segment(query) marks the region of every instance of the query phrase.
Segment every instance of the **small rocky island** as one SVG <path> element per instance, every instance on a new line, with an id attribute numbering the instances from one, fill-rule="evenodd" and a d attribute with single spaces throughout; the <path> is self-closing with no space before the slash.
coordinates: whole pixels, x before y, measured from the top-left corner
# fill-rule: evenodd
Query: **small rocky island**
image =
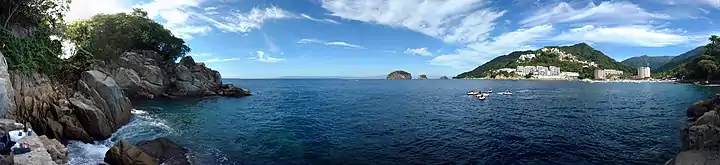
<path id="1" fill-rule="evenodd" d="M 420 75 L 419 75 L 418 79 L 423 80 L 428 79 L 428 77 L 426 75 L 422 74 Z"/>
<path id="2" fill-rule="evenodd" d="M 449 79 L 447 76 L 443 76 L 438 79 L 447 80 Z"/>
<path id="3" fill-rule="evenodd" d="M 690 106 L 686 111 L 687 121 L 681 132 L 681 136 L 682 148 L 678 154 L 665 163 L 667 165 L 689 165 L 712 164 L 720 164 L 720 153 L 717 151 L 720 150 L 720 115 L 718 115 L 718 108 L 720 108 L 720 94 L 716 94 L 711 100 L 699 101 Z"/>
<path id="4" fill-rule="evenodd" d="M 400 70 L 396 70 L 398 71 L 394 71 L 389 74 L 388 75 L 386 79 L 391 80 L 408 80 L 412 79 L 412 75 L 408 72 Z"/>

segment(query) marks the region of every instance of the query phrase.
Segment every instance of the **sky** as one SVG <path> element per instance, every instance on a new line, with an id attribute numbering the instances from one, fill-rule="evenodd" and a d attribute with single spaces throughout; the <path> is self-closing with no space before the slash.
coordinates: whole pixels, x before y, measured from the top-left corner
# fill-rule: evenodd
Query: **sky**
<path id="1" fill-rule="evenodd" d="M 184 39 L 192 50 L 190 54 L 195 60 L 221 72 L 223 78 L 271 78 L 287 76 L 374 76 L 385 75 L 394 70 L 406 70 L 414 75 L 423 74 L 435 76 L 453 76 L 472 69 L 494 58 L 514 51 L 531 50 L 554 45 L 569 45 L 584 42 L 619 61 L 630 57 L 643 55 L 656 56 L 678 55 L 706 43 L 710 34 L 720 34 L 720 27 L 713 23 L 720 23 L 720 0 L 631 0 L 627 1 L 573 0 L 564 1 L 552 0 L 346 0 L 73 0 L 67 15 L 68 21 L 82 20 L 99 13 L 129 12 L 134 8 L 143 8 L 152 19 L 161 23 L 175 35 Z"/>

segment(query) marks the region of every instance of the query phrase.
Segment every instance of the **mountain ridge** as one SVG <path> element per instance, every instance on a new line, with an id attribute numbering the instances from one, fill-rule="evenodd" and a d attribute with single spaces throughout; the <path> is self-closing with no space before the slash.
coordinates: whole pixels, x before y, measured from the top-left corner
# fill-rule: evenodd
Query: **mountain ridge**
<path id="1" fill-rule="evenodd" d="M 643 56 L 639 56 L 631 57 L 627 59 L 621 61 L 621 64 L 622 63 L 629 66 L 633 68 L 644 67 L 650 67 L 652 72 L 652 70 L 657 69 L 664 65 L 677 56 L 655 56 L 641 55 Z"/>
<path id="2" fill-rule="evenodd" d="M 514 68 L 517 66 L 547 66 L 551 65 L 560 67 L 562 72 L 576 72 L 581 73 L 581 78 L 588 78 L 592 76 L 592 72 L 596 68 L 621 70 L 629 73 L 633 71 L 630 67 L 617 61 L 598 50 L 585 43 L 580 43 L 569 46 L 546 46 L 540 49 L 536 50 L 515 51 L 505 55 L 499 56 L 481 65 L 470 71 L 464 72 L 452 78 L 474 78 L 487 77 L 492 70 L 496 70 L 502 68 Z M 519 56 L 527 54 L 537 54 L 537 56 L 527 61 L 521 61 Z M 544 49 L 556 49 L 560 52 L 548 52 Z M 563 60 L 563 57 L 572 57 L 571 60 Z"/>

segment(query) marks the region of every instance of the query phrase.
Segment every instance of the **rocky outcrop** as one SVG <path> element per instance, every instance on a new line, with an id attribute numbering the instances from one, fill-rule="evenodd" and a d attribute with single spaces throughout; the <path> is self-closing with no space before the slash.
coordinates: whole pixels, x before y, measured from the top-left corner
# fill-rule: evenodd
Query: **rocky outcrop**
<path id="1" fill-rule="evenodd" d="M 111 165 L 156 165 L 158 164 L 152 157 L 145 153 L 141 149 L 129 144 L 126 140 L 122 140 L 118 142 L 106 152 L 104 160 L 107 163 Z"/>
<path id="2" fill-rule="evenodd" d="M 117 129 L 129 121 L 132 107 L 128 98 L 123 94 L 123 90 L 116 84 L 113 78 L 99 71 L 91 70 L 93 71 L 86 71 L 81 74 L 81 78 L 77 85 L 77 90 L 69 100 L 70 104 L 75 108 L 76 116 L 90 136 L 102 139 L 108 138 Z"/>
<path id="3" fill-rule="evenodd" d="M 31 136 L 27 136 L 22 138 L 20 142 L 28 143 L 31 149 L 30 152 L 21 154 L 13 155 L 14 163 L 17 165 L 64 165 L 68 164 L 67 153 L 67 149 L 61 144 L 56 140 L 51 140 L 44 136 L 40 136 L 35 135 Z"/>
<path id="4" fill-rule="evenodd" d="M 423 80 L 428 79 L 428 77 L 426 75 L 422 74 L 420 75 L 419 75 L 418 79 Z"/>
<path id="5" fill-rule="evenodd" d="M 394 71 L 387 75 L 386 79 L 391 80 L 407 80 L 412 79 L 412 77 L 410 73 L 404 71 L 399 70 L 395 71 Z"/>
<path id="6" fill-rule="evenodd" d="M 666 165 L 684 165 L 707 164 L 720 164 L 720 136 L 720 115 L 718 115 L 718 110 L 720 102 L 720 94 L 714 96 L 712 100 L 695 102 L 687 111 L 688 121 L 686 127 L 683 128 L 681 132 L 681 141 L 684 147 L 678 155 L 667 162 Z"/>
<path id="7" fill-rule="evenodd" d="M 13 100 L 14 93 L 14 89 L 12 86 L 12 82 L 8 70 L 8 66 L 5 59 L 4 55 L 0 51 L 0 118 L 8 118 L 14 109 L 15 108 L 15 104 Z"/>
<path id="8" fill-rule="evenodd" d="M 443 76 L 438 79 L 441 79 L 445 80 L 449 79 L 447 76 Z"/>
<path id="9" fill-rule="evenodd" d="M 188 165 L 190 164 L 187 158 L 188 149 L 185 148 L 170 140 L 166 138 L 158 138 L 153 140 L 147 141 L 140 141 L 136 146 L 142 150 L 145 153 L 149 155 L 154 158 L 156 162 L 161 164 L 184 165 Z"/>
<path id="10" fill-rule="evenodd" d="M 185 96 L 209 96 L 216 95 L 238 97 L 246 96 L 250 94 L 248 90 L 232 86 L 223 85 L 220 73 L 205 66 L 204 63 L 198 63 L 190 56 L 185 56 L 177 64 L 172 61 L 164 61 L 157 53 L 150 51 L 139 51 L 137 52 L 127 52 L 121 55 L 119 59 L 111 62 L 97 62 L 96 69 L 107 74 L 116 79 L 117 84 L 123 89 L 129 98 L 138 99 L 152 99 L 164 96 L 172 97 L 170 98 Z"/>

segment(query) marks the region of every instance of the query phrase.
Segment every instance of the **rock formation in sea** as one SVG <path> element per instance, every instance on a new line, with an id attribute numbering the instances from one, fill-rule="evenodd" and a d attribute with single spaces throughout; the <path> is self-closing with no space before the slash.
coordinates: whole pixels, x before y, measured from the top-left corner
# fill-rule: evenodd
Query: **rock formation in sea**
<path id="1" fill-rule="evenodd" d="M 389 73 L 388 76 L 387 75 L 386 79 L 391 80 L 407 80 L 412 79 L 412 78 L 411 74 L 405 71 L 399 70 Z"/>
<path id="2" fill-rule="evenodd" d="M 428 79 L 426 75 L 422 74 L 420 75 L 419 75 L 418 79 L 423 80 Z"/>
<path id="3" fill-rule="evenodd" d="M 445 80 L 449 79 L 447 76 L 443 76 L 438 79 L 441 79 Z"/>
<path id="4" fill-rule="evenodd" d="M 191 164 L 186 157 L 189 150 L 166 138 L 159 138 L 149 141 L 141 141 L 134 146 L 129 144 L 127 141 L 123 140 L 119 141 L 106 152 L 104 161 L 112 165 L 136 165 L 140 164 L 144 165 L 151 164 L 185 165 Z"/>
<path id="5" fill-rule="evenodd" d="M 681 141 L 683 146 L 680 152 L 670 160 L 666 162 L 666 165 L 686 165 L 709 164 L 720 164 L 720 141 L 720 116 L 718 112 L 720 108 L 720 94 L 717 94 L 710 100 L 696 102 L 687 109 L 686 114 L 688 119 L 681 131 Z"/>

